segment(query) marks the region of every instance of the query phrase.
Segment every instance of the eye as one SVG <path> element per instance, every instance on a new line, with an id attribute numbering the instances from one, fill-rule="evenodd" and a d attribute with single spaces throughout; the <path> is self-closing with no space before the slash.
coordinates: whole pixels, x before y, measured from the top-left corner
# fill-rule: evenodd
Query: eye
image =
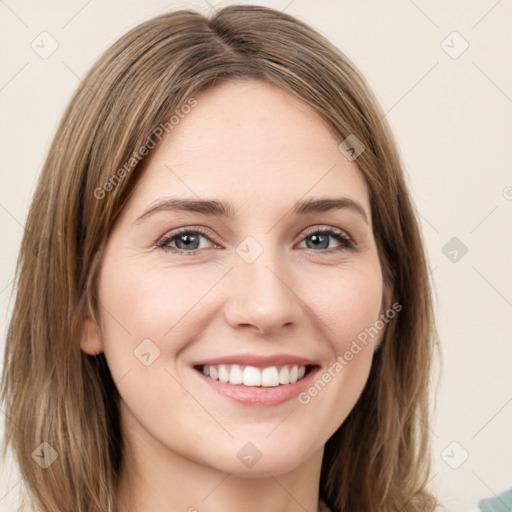
<path id="1" fill-rule="evenodd" d="M 186 228 L 176 231 L 170 233 L 157 242 L 156 247 L 160 248 L 166 251 L 181 253 L 197 254 L 200 250 L 211 248 L 207 243 L 214 244 L 210 237 L 200 228 L 195 227 L 194 229 Z M 316 229 L 316 231 L 312 231 L 303 238 L 307 249 L 311 249 L 315 252 L 328 252 L 354 248 L 354 245 L 351 239 L 344 231 L 330 228 L 324 229 Z M 331 238 L 335 240 L 337 245 L 333 247 L 329 247 Z M 207 240 L 206 245 L 200 241 Z"/>
<path id="2" fill-rule="evenodd" d="M 188 228 L 173 232 L 172 232 L 160 240 L 156 245 L 158 247 L 164 250 L 168 250 L 176 252 L 187 252 L 190 254 L 195 254 L 197 250 L 208 248 L 201 244 L 201 239 L 204 239 L 212 243 L 213 243 L 203 230 L 196 228 L 192 229 Z"/>
<path id="3" fill-rule="evenodd" d="M 353 243 L 348 235 L 343 231 L 331 228 L 312 231 L 304 239 L 307 248 L 316 251 L 319 249 L 331 249 L 335 251 L 353 248 Z M 337 246 L 329 248 L 330 239 L 335 239 L 338 244 Z"/>

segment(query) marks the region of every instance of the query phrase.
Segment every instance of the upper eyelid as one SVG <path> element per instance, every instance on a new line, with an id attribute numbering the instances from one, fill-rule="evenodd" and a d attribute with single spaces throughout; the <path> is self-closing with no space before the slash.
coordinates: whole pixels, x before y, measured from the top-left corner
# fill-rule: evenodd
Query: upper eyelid
<path id="1" fill-rule="evenodd" d="M 302 232 L 301 236 L 304 236 L 304 233 L 309 234 L 317 232 L 330 231 L 340 234 L 344 235 L 348 238 L 352 240 L 352 238 L 350 234 L 344 229 L 338 228 L 333 226 L 325 225 L 316 225 L 309 228 L 308 228 L 303 232 Z"/>
<path id="2" fill-rule="evenodd" d="M 173 239 L 183 233 L 197 233 L 203 236 L 211 241 L 211 242 L 216 243 L 214 238 L 207 233 L 205 228 L 192 227 L 188 228 L 178 228 L 167 233 L 158 239 L 156 243 L 158 246 L 161 242 L 165 242 Z"/>

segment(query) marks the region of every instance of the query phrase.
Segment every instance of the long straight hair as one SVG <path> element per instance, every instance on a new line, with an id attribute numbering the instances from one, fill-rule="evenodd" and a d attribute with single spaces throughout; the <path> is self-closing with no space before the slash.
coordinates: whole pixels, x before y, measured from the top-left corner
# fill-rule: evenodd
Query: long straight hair
<path id="1" fill-rule="evenodd" d="M 435 509 L 436 501 L 426 489 L 429 472 L 429 373 L 437 338 L 433 319 L 431 290 L 422 239 L 394 139 L 382 111 L 364 78 L 346 56 L 315 30 L 294 17 L 264 6 L 230 5 L 208 17 L 190 10 L 173 11 L 146 21 L 125 34 L 98 59 L 79 86 L 61 120 L 40 175 L 27 220 L 16 271 L 16 295 L 6 343 L 1 397 L 6 413 L 4 456 L 10 446 L 15 455 L 34 509 L 43 512 L 116 512 L 116 487 L 123 459 L 123 444 L 119 427 L 118 394 L 103 355 L 89 356 L 80 350 L 81 328 L 86 317 L 98 318 L 96 280 L 102 252 L 112 227 L 139 179 L 144 158 L 138 150 L 158 143 L 159 128 L 172 129 L 171 116 L 180 112 L 201 92 L 221 83 L 264 79 L 303 100 L 322 117 L 341 142 L 353 134 L 365 147 L 356 162 L 369 188 L 374 233 L 385 281 L 402 310 L 387 324 L 384 339 L 375 355 L 366 388 L 348 417 L 325 445 L 319 493 L 333 511 L 422 512 Z M 51 464 L 36 464 L 37 455 Z"/>

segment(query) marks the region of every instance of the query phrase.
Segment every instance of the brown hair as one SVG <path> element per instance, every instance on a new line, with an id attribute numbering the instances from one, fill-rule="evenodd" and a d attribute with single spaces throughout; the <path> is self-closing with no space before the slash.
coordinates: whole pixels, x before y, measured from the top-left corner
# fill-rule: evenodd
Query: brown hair
<path id="1" fill-rule="evenodd" d="M 103 355 L 87 356 L 79 346 L 83 319 L 99 314 L 94 287 L 101 255 L 110 230 L 139 178 L 143 157 L 133 158 L 139 149 L 147 147 L 155 130 L 200 92 L 225 81 L 266 80 L 301 99 L 321 115 L 341 141 L 353 133 L 366 147 L 356 160 L 369 188 L 375 237 L 386 283 L 403 310 L 387 325 L 384 338 L 375 356 L 367 385 L 350 415 L 326 444 L 320 483 L 320 495 L 333 510 L 402 511 L 407 512 L 433 510 L 437 501 L 425 490 L 429 470 L 428 381 L 433 350 L 437 342 L 433 318 L 431 291 L 418 223 L 412 206 L 396 146 L 383 113 L 364 78 L 342 52 L 306 24 L 291 16 L 266 7 L 232 5 L 218 11 L 210 18 L 189 10 L 170 12 L 144 22 L 119 39 L 92 67 L 72 98 L 55 135 L 35 191 L 18 260 L 16 297 L 7 338 L 1 396 L 7 413 L 4 453 L 11 445 L 35 508 L 45 512 L 116 511 L 116 487 L 123 456 L 116 390 Z M 43 441 L 50 444 L 59 456 L 46 470 L 34 462 L 32 453 Z"/>

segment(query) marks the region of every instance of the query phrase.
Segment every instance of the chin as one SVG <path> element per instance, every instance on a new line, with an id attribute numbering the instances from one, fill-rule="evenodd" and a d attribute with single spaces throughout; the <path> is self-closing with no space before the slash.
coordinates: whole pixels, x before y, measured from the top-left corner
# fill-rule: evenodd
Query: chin
<path id="1" fill-rule="evenodd" d="M 240 448 L 227 450 L 228 456 L 218 457 L 214 457 L 209 465 L 222 472 L 231 474 L 241 478 L 268 478 L 269 474 L 276 476 L 289 473 L 302 466 L 309 455 L 304 452 L 298 450 L 301 445 L 291 445 L 283 449 L 282 441 L 276 439 L 275 445 L 267 439 L 264 447 L 262 444 L 258 445 L 258 441 L 241 443 Z"/>

